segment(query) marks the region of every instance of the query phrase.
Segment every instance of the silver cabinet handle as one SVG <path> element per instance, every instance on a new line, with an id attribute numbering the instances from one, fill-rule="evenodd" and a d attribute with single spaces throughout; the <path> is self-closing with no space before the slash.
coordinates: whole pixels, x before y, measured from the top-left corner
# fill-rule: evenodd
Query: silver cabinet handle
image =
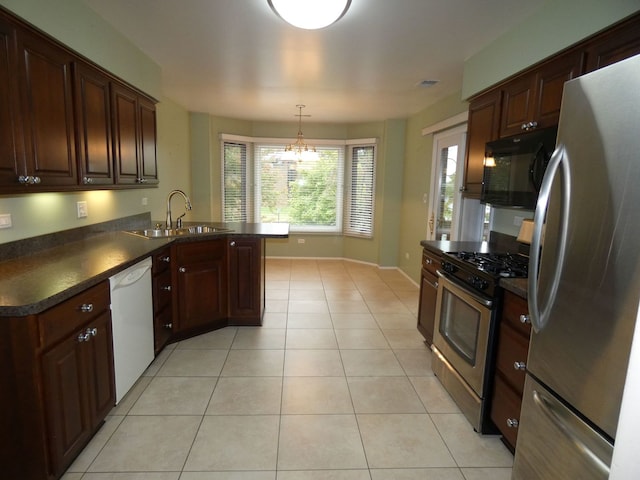
<path id="1" fill-rule="evenodd" d="M 231 241 L 230 244 L 231 248 L 232 247 L 236 246 L 236 242 L 235 241 Z"/>
<path id="2" fill-rule="evenodd" d="M 80 343 L 86 342 L 90 340 L 91 336 L 91 334 L 89 333 L 80 333 L 77 338 L 77 341 Z"/>
<path id="3" fill-rule="evenodd" d="M 88 327 L 90 328 L 87 328 L 85 334 L 93 337 L 97 336 L 98 331 L 97 328 L 93 327 L 95 328 Z"/>
<path id="4" fill-rule="evenodd" d="M 172 323 L 168 323 L 164 325 L 165 328 L 171 330 L 173 326 Z"/>
<path id="5" fill-rule="evenodd" d="M 170 256 L 162 256 L 161 258 L 160 256 L 160 261 L 167 263 L 170 263 Z"/>
<path id="6" fill-rule="evenodd" d="M 41 181 L 40 177 L 36 176 L 26 176 L 22 175 L 18 177 L 18 179 L 19 183 L 27 185 L 39 184 Z"/>
<path id="7" fill-rule="evenodd" d="M 427 264 L 431 265 L 433 262 L 433 260 L 429 258 L 427 258 L 426 261 Z"/>
<path id="8" fill-rule="evenodd" d="M 538 125 L 536 121 L 530 121 L 530 122 L 522 124 L 521 126 L 521 130 L 527 131 L 535 129 Z"/>
<path id="9" fill-rule="evenodd" d="M 526 370 L 526 363 L 521 361 L 518 361 L 514 362 L 514 368 L 515 370 L 524 371 Z"/>
<path id="10" fill-rule="evenodd" d="M 171 291 L 172 289 L 171 285 L 167 285 L 169 286 L 165 286 L 161 287 L 163 291 L 164 290 L 167 291 Z"/>
<path id="11" fill-rule="evenodd" d="M 80 307 L 80 311 L 84 313 L 89 313 L 93 311 L 93 304 L 89 303 L 90 304 L 82 304 Z"/>
<path id="12" fill-rule="evenodd" d="M 83 183 L 86 184 L 91 184 L 93 183 L 93 179 L 90 177 L 83 177 Z"/>
<path id="13" fill-rule="evenodd" d="M 531 323 L 529 315 L 525 314 L 521 314 L 519 318 L 521 323 L 525 324 L 529 324 Z"/>
<path id="14" fill-rule="evenodd" d="M 508 427 L 511 428 L 517 428 L 519 424 L 519 423 L 518 419 L 512 418 L 508 418 L 506 421 Z"/>
<path id="15" fill-rule="evenodd" d="M 184 273 L 186 272 L 186 268 L 184 267 L 179 267 L 179 269 L 178 269 L 180 273 Z"/>

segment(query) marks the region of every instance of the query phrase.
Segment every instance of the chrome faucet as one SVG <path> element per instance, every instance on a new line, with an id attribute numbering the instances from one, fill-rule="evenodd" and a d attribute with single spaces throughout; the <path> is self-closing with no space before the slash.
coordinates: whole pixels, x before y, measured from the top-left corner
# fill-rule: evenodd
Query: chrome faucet
<path id="1" fill-rule="evenodd" d="M 167 229 L 171 229 L 173 225 L 171 214 L 171 201 L 172 197 L 176 194 L 180 194 L 184 198 L 185 202 L 185 209 L 189 211 L 193 209 L 189 197 L 181 190 L 176 190 L 171 191 L 168 195 L 167 200 L 166 226 Z M 181 221 L 181 218 L 178 219 Z"/>

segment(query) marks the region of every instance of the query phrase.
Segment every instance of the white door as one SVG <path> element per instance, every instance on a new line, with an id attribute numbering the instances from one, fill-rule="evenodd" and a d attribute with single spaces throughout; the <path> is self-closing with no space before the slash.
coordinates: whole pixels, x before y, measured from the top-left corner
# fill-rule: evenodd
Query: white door
<path id="1" fill-rule="evenodd" d="M 460 235 L 460 224 L 462 205 L 462 201 L 460 189 L 462 182 L 464 166 L 466 135 L 466 124 L 434 134 L 434 143 L 432 164 L 430 198 L 428 212 L 427 240 L 458 240 Z"/>

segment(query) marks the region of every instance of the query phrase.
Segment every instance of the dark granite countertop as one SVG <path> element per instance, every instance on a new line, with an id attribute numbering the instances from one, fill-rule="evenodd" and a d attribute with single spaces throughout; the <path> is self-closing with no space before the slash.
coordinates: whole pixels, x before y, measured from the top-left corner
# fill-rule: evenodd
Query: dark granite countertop
<path id="1" fill-rule="evenodd" d="M 105 231 L 48 248 L 43 248 L 28 254 L 23 253 L 0 263 L 0 317 L 23 316 L 39 313 L 104 280 L 174 242 L 185 242 L 201 240 L 206 238 L 245 235 L 269 238 L 287 238 L 289 229 L 288 224 L 252 224 L 232 223 L 226 224 L 198 222 L 197 224 L 222 225 L 233 230 L 229 232 L 192 235 L 170 238 L 160 238 L 148 239 L 120 231 Z"/>
<path id="2" fill-rule="evenodd" d="M 528 279 L 524 278 L 504 278 L 500 280 L 499 285 L 506 290 L 508 290 L 517 295 L 523 298 L 527 299 L 528 297 L 527 288 L 528 290 Z"/>

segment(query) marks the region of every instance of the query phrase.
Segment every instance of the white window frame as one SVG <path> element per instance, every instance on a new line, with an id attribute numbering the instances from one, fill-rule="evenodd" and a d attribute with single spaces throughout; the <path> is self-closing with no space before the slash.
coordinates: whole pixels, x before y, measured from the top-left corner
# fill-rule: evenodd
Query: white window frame
<path id="1" fill-rule="evenodd" d="M 342 156 L 342 161 L 339 166 L 336 189 L 342 195 L 337 195 L 336 216 L 336 226 L 306 226 L 292 225 L 289 230 L 294 233 L 301 233 L 338 234 L 369 238 L 373 237 L 373 219 L 375 215 L 375 177 L 377 150 L 377 139 L 373 138 L 347 140 L 313 139 L 306 140 L 308 144 L 320 149 L 324 146 L 335 147 L 343 146 L 345 150 Z M 345 183 L 345 172 L 348 168 L 350 176 L 352 149 L 360 146 L 374 146 L 374 174 L 373 178 L 371 234 L 345 233 L 346 216 L 351 214 L 346 206 L 345 201 L 346 196 L 350 194 Z M 243 199 L 247 204 L 247 222 L 254 222 L 259 221 L 259 182 L 257 177 L 260 173 L 255 166 L 256 159 L 255 150 L 256 145 L 268 145 L 281 146 L 288 145 L 296 140 L 288 139 L 249 137 L 222 133 L 219 137 L 221 147 L 221 180 L 222 216 L 224 222 L 225 208 L 224 202 L 225 192 L 225 173 L 224 169 L 225 161 L 225 143 L 245 144 L 247 149 L 246 178 L 248 183 L 246 194 L 248 198 Z"/>

